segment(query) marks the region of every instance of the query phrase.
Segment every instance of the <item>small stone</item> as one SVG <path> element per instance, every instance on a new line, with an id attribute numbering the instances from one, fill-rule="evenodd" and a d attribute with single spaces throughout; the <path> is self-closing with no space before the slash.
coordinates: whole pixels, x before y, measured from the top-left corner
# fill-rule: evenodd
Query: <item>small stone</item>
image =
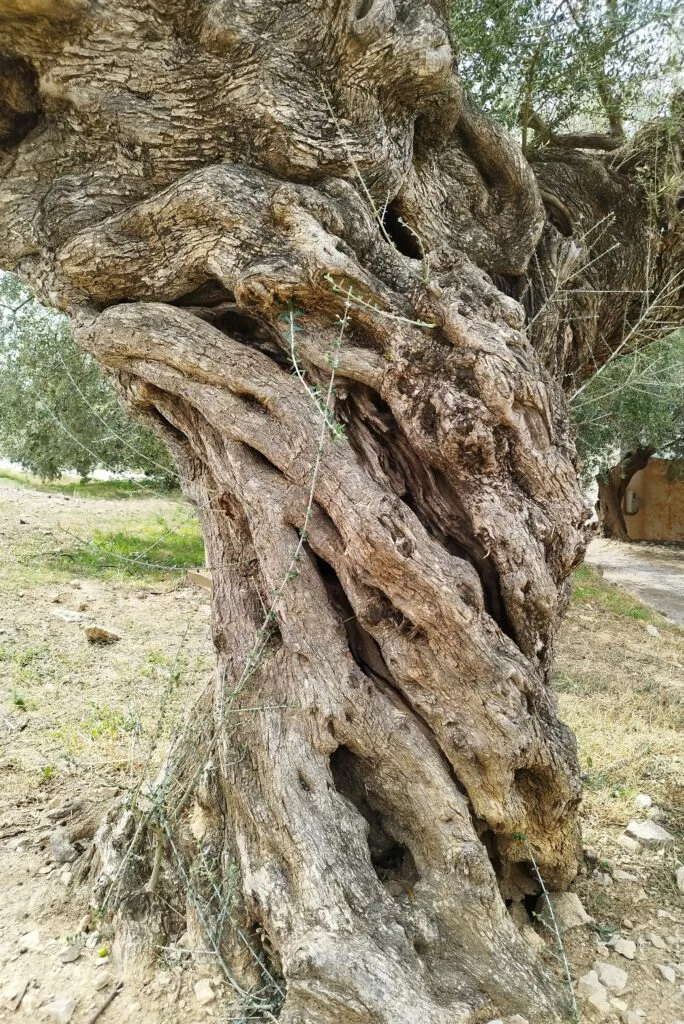
<path id="1" fill-rule="evenodd" d="M 676 883 L 678 888 L 680 892 L 684 893 L 684 865 L 680 865 L 677 869 L 676 874 Z"/>
<path id="2" fill-rule="evenodd" d="M 95 644 L 110 644 L 120 640 L 121 636 L 113 631 L 98 625 L 90 625 L 85 628 L 84 632 L 88 642 Z"/>
<path id="3" fill-rule="evenodd" d="M 626 829 L 627 834 L 647 846 L 662 846 L 673 842 L 674 838 L 670 833 L 655 822 L 649 820 L 643 821 L 639 821 L 631 820 Z"/>
<path id="4" fill-rule="evenodd" d="M 516 925 L 521 929 L 531 923 L 530 917 L 524 905 L 521 901 L 515 901 L 509 907 L 509 914 Z"/>
<path id="5" fill-rule="evenodd" d="M 21 935 L 20 940 L 20 951 L 23 952 L 31 950 L 36 950 L 40 948 L 41 944 L 40 934 L 38 930 L 35 929 Z"/>
<path id="6" fill-rule="evenodd" d="M 610 1010 L 606 988 L 600 982 L 596 971 L 592 970 L 578 979 L 577 992 L 580 997 L 584 998 L 589 1005 L 601 1016 L 606 1015 Z"/>
<path id="7" fill-rule="evenodd" d="M 652 799 L 649 795 L 645 794 L 638 794 L 634 799 L 634 804 L 640 809 L 648 809 L 652 804 Z"/>
<path id="8" fill-rule="evenodd" d="M 630 930 L 633 929 L 634 925 L 631 919 L 625 918 L 622 921 L 623 928 L 624 927 Z"/>
<path id="9" fill-rule="evenodd" d="M 584 847 L 583 852 L 585 860 L 590 863 L 593 864 L 598 862 L 600 858 L 598 851 L 592 847 Z"/>
<path id="10" fill-rule="evenodd" d="M 587 1000 L 587 1004 L 595 1010 L 599 1017 L 603 1017 L 609 1014 L 611 1009 L 607 998 L 602 997 L 599 993 L 588 995 Z"/>
<path id="11" fill-rule="evenodd" d="M 86 933 L 89 929 L 91 921 L 89 914 L 85 914 L 80 920 L 77 927 L 77 931 L 80 933 Z"/>
<path id="12" fill-rule="evenodd" d="M 38 872 L 41 875 L 46 875 L 50 874 L 53 870 L 53 864 L 49 864 L 41 867 Z"/>
<path id="13" fill-rule="evenodd" d="M 600 872 L 596 874 L 595 879 L 596 883 L 604 887 L 608 887 L 613 885 L 613 877 L 607 872 Z"/>
<path id="14" fill-rule="evenodd" d="M 60 796 L 54 796 L 45 806 L 47 810 L 54 809 L 61 806 L 62 800 Z"/>
<path id="15" fill-rule="evenodd" d="M 42 1011 L 58 1024 L 69 1024 L 73 1015 L 76 1005 L 75 1000 L 69 997 L 64 997 L 52 1001 L 43 1006 Z"/>
<path id="16" fill-rule="evenodd" d="M 561 933 L 571 929 L 592 923 L 594 919 L 589 916 L 576 893 L 566 892 L 550 892 L 548 898 L 553 909 L 553 913 L 558 929 Z M 538 898 L 536 906 L 536 912 L 547 927 L 553 929 L 553 924 L 547 903 L 547 897 L 543 895 Z"/>
<path id="17" fill-rule="evenodd" d="M 613 945 L 613 950 L 629 960 L 634 960 L 636 955 L 636 943 L 633 941 L 628 939 L 620 938 Z"/>
<path id="18" fill-rule="evenodd" d="M 661 822 L 667 819 L 664 811 L 660 807 L 653 805 L 647 812 L 647 818 L 652 821 Z"/>
<path id="19" fill-rule="evenodd" d="M 666 949 L 667 946 L 663 938 L 658 934 L 654 932 L 650 932 L 647 937 L 653 946 L 659 949 Z"/>
<path id="20" fill-rule="evenodd" d="M 659 964 L 658 969 L 665 980 L 672 984 L 676 984 L 676 973 L 675 969 L 671 965 L 667 965 Z"/>
<path id="21" fill-rule="evenodd" d="M 70 944 L 57 955 L 59 959 L 62 963 L 66 964 L 74 962 L 81 956 L 81 946 L 74 944 Z"/>
<path id="22" fill-rule="evenodd" d="M 611 998 L 610 1003 L 611 1007 L 621 1013 L 626 1012 L 629 1008 L 627 1003 L 623 1000 L 616 998 Z"/>
<path id="23" fill-rule="evenodd" d="M 94 986 L 96 991 L 100 991 L 110 984 L 111 980 L 112 980 L 111 976 L 108 972 L 104 972 L 95 979 Z"/>
<path id="24" fill-rule="evenodd" d="M 605 962 L 597 961 L 594 965 L 599 981 L 611 992 L 617 995 L 621 994 L 624 990 L 629 979 L 628 973 L 618 966 Z"/>
<path id="25" fill-rule="evenodd" d="M 593 993 L 602 993 L 605 999 L 607 996 L 606 990 L 600 981 L 597 973 L 594 969 L 579 978 L 577 986 L 577 992 L 580 997 L 587 997 Z"/>
<path id="26" fill-rule="evenodd" d="M 15 978 L 6 986 L 0 991 L 0 1002 L 8 1006 L 13 1011 L 17 1010 L 22 1001 L 29 983 L 29 981 L 24 979 Z"/>
<path id="27" fill-rule="evenodd" d="M 85 617 L 77 611 L 65 608 L 53 608 L 51 611 L 52 616 L 66 622 L 76 622 L 81 620 Z"/>
<path id="28" fill-rule="evenodd" d="M 63 885 L 67 886 L 71 883 L 73 875 L 70 871 L 65 871 L 60 874 L 60 880 Z"/>
<path id="29" fill-rule="evenodd" d="M 633 1010 L 628 1010 L 622 1014 L 622 1024 L 644 1024 L 645 1015 L 643 1011 Z"/>
<path id="30" fill-rule="evenodd" d="M 79 855 L 77 849 L 69 842 L 64 829 L 58 828 L 51 834 L 50 841 L 53 860 L 60 864 L 70 863 L 76 859 Z"/>
<path id="31" fill-rule="evenodd" d="M 629 836 L 624 834 L 618 837 L 617 842 L 623 849 L 630 853 L 639 853 L 641 850 L 641 844 Z"/>
<path id="32" fill-rule="evenodd" d="M 613 879 L 616 881 L 637 882 L 639 881 L 638 877 L 632 874 L 621 869 L 615 869 L 613 872 Z"/>
<path id="33" fill-rule="evenodd" d="M 194 984 L 195 996 L 200 1005 L 206 1005 L 215 1000 L 216 996 L 210 982 L 206 979 L 201 979 Z"/>
<path id="34" fill-rule="evenodd" d="M 535 952 L 539 953 L 546 949 L 546 944 L 542 936 L 530 925 L 526 925 L 521 930 L 521 934 L 527 943 Z"/>
<path id="35" fill-rule="evenodd" d="M 659 630 L 655 626 L 651 624 L 647 624 L 645 628 L 647 633 L 652 637 L 659 638 L 660 634 Z"/>
<path id="36" fill-rule="evenodd" d="M 44 1000 L 44 994 L 39 990 L 29 987 L 21 1003 L 22 1010 L 33 1020 L 35 1020 L 35 1013 Z"/>

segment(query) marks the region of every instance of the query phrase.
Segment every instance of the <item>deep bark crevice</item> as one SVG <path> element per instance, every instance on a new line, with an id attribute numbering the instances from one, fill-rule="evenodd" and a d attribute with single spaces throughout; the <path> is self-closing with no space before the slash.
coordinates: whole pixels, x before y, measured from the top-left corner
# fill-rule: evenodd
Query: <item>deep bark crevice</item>
<path id="1" fill-rule="evenodd" d="M 506 611 L 495 566 L 488 560 L 486 552 L 473 536 L 465 512 L 458 499 L 456 482 L 450 481 L 442 471 L 425 464 L 416 454 L 389 407 L 380 396 L 356 385 L 341 404 L 342 419 L 349 424 L 350 441 L 361 458 L 372 468 L 369 456 L 381 467 L 385 479 L 394 492 L 418 518 L 430 535 L 451 554 L 468 562 L 475 569 L 481 582 L 486 610 L 506 635 L 515 640 L 515 631 Z M 367 428 L 362 434 L 359 429 L 362 424 Z M 422 424 L 430 430 L 430 423 Z M 367 442 L 372 439 L 372 450 Z M 454 466 L 456 477 L 459 469 Z"/>
<path id="2" fill-rule="evenodd" d="M 408 846 L 398 840 L 394 834 L 391 818 L 387 811 L 373 802 L 368 790 L 368 780 L 373 766 L 363 762 L 347 747 L 340 745 L 330 757 L 330 766 L 332 777 L 338 792 L 350 801 L 367 824 L 367 838 L 372 866 L 380 881 L 392 895 L 399 895 L 401 891 L 411 894 L 420 877 L 412 854 Z"/>
<path id="3" fill-rule="evenodd" d="M 418 236 L 390 203 L 387 207 L 382 218 L 383 228 L 399 252 L 410 259 L 419 261 L 424 258 L 425 252 Z"/>

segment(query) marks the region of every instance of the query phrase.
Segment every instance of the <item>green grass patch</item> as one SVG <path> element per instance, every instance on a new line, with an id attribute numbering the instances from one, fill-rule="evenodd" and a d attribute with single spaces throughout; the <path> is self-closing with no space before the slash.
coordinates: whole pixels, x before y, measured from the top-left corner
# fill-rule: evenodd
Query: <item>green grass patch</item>
<path id="1" fill-rule="evenodd" d="M 64 570 L 78 576 L 105 578 L 145 577 L 166 578 L 170 573 L 179 572 L 204 564 L 204 547 L 198 521 L 184 509 L 182 515 L 165 517 L 156 515 L 152 521 L 139 521 L 128 530 L 95 530 L 89 538 L 84 538 L 47 555 L 48 565 L 58 570 Z"/>
<path id="2" fill-rule="evenodd" d="M 0 479 L 28 488 L 46 493 L 60 494 L 69 497 L 118 500 L 134 498 L 179 497 L 181 492 L 164 490 L 159 480 L 145 478 L 138 480 L 117 479 L 113 480 L 88 480 L 84 481 L 73 478 L 62 478 L 52 481 L 44 481 L 29 474 L 8 470 L 0 470 Z"/>
<path id="3" fill-rule="evenodd" d="M 573 572 L 573 587 L 572 604 L 577 605 L 588 605 L 621 617 L 626 617 L 640 621 L 656 623 L 660 625 L 667 622 L 662 616 L 645 605 L 617 586 L 608 582 L 594 569 L 584 564 Z"/>

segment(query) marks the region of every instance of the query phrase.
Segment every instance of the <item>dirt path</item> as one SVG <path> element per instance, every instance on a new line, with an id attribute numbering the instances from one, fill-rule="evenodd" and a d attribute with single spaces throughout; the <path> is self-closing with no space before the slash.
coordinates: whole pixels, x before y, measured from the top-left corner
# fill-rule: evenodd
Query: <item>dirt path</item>
<path id="1" fill-rule="evenodd" d="M 672 621 L 684 626 L 684 549 L 641 543 L 628 544 L 606 539 L 595 539 L 589 547 L 586 559 L 587 563 L 600 569 L 607 580 L 616 584 L 652 606 Z"/>

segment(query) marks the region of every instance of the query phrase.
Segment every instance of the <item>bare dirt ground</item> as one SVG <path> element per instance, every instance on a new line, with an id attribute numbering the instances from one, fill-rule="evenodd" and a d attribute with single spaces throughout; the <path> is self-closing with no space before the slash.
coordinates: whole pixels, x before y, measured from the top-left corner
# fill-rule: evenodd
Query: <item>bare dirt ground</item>
<path id="1" fill-rule="evenodd" d="M 166 498 L 84 498 L 55 491 L 38 491 L 0 479 L 0 945 L 0 1021 L 87 1023 L 113 992 L 120 975 L 105 927 L 89 912 L 90 890 L 75 883 L 76 865 L 56 863 L 51 839 L 68 802 L 87 796 L 106 805 L 136 785 L 147 763 L 157 764 L 173 730 L 207 679 L 212 665 L 208 592 L 187 585 L 184 569 L 141 567 L 141 560 L 191 564 L 200 549 L 187 524 L 187 509 Z M 684 752 L 681 727 L 684 656 L 684 632 L 584 567 L 578 571 L 575 598 L 559 644 L 556 680 L 563 715 L 577 733 L 585 784 L 584 833 L 588 856 L 575 888 L 594 922 L 564 932 L 563 943 L 575 985 L 597 963 L 622 968 L 627 974 L 624 991 L 607 990 L 607 1003 L 600 1012 L 579 998 L 580 1020 L 619 1024 L 684 1024 L 684 912 L 675 874 L 682 855 Z M 98 1019 L 103 1024 L 195 1024 L 210 1020 L 234 1020 L 211 955 L 185 951 L 182 943 L 159 950 L 158 969 L 124 987 Z M 624 831 L 630 818 L 645 822 L 650 812 L 673 837 L 662 845 L 624 847 Z M 547 962 L 563 984 L 555 937 L 529 918 Z M 94 622 L 117 632 L 121 639 L 104 647 L 88 644 L 83 629 Z M 201 1006 L 193 987 L 201 977 L 210 980 L 217 998 Z M 638 806 L 639 793 L 651 797 L 651 809 Z M 631 958 L 612 948 L 621 938 Z"/>
<path id="2" fill-rule="evenodd" d="M 667 546 L 641 542 L 628 544 L 601 538 L 592 541 L 587 554 L 587 563 L 601 569 L 605 578 L 632 593 L 678 624 L 684 626 L 684 548 Z"/>

